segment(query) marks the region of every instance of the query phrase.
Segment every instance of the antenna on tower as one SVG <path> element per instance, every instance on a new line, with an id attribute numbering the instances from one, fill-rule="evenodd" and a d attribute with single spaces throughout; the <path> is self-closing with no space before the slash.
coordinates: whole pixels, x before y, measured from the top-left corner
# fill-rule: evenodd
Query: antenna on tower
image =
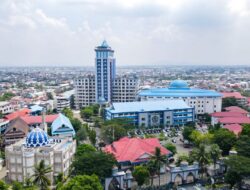
<path id="1" fill-rule="evenodd" d="M 45 108 L 43 108 L 42 111 L 42 127 L 46 133 L 48 132 L 47 128 L 47 124 L 45 118 L 45 113 L 46 115 L 45 110 Z"/>

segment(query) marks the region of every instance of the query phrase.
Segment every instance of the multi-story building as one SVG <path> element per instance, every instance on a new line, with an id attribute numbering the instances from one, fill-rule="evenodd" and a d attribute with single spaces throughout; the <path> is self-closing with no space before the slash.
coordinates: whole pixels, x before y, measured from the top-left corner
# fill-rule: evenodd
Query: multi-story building
<path id="1" fill-rule="evenodd" d="M 71 107 L 71 103 L 72 97 L 74 94 L 74 90 L 69 90 L 71 91 L 67 91 L 63 93 L 59 96 L 56 97 L 56 107 L 58 112 L 60 112 L 65 108 L 69 108 Z"/>
<path id="2" fill-rule="evenodd" d="M 23 182 L 34 174 L 34 166 L 44 159 L 45 165 L 52 167 L 52 172 L 47 175 L 53 184 L 54 180 L 58 174 L 63 173 L 64 175 L 68 175 L 73 156 L 76 150 L 76 142 L 70 137 L 59 137 L 61 136 L 53 137 L 48 137 L 46 132 L 39 128 L 34 128 L 28 135 L 26 139 L 24 138 L 16 143 L 6 147 L 5 151 L 6 159 L 6 164 L 7 176 L 8 180 L 12 181 L 16 181 Z"/>
<path id="3" fill-rule="evenodd" d="M 104 100 L 107 102 L 111 102 L 112 98 L 112 86 L 115 76 L 115 65 L 114 50 L 112 50 L 105 40 L 104 40 L 101 46 L 96 47 L 95 50 L 96 54 L 95 63 L 95 73 L 96 83 L 95 87 L 96 91 L 96 102 L 101 101 L 99 100 Z"/>
<path id="4" fill-rule="evenodd" d="M 75 92 L 75 105 L 77 109 L 80 109 L 81 107 L 85 107 L 95 103 L 96 102 L 95 83 L 95 76 L 93 75 L 84 75 L 86 76 L 79 77 L 74 80 Z"/>
<path id="5" fill-rule="evenodd" d="M 110 120 L 116 118 L 125 118 L 130 119 L 133 124 L 137 126 L 151 127 L 168 126 L 182 126 L 189 122 L 194 122 L 194 108 L 189 106 L 182 100 L 176 100 L 171 100 L 151 101 L 135 102 L 113 103 L 111 107 L 105 109 L 105 119 Z"/>
<path id="6" fill-rule="evenodd" d="M 195 113 L 198 114 L 210 113 L 219 112 L 221 111 L 222 101 L 222 95 L 216 91 L 210 90 L 191 88 L 188 85 L 185 81 L 180 80 L 176 80 L 176 81 L 171 82 L 169 88 L 154 88 L 140 91 L 138 94 L 138 99 L 141 101 L 163 100 L 180 99 L 184 100 L 187 104 L 195 109 Z"/>
<path id="7" fill-rule="evenodd" d="M 0 113 L 5 114 L 11 113 L 15 110 L 14 109 L 11 103 L 9 102 L 3 101 L 1 102 L 0 103 Z"/>
<path id="8" fill-rule="evenodd" d="M 134 76 L 129 76 L 125 75 L 123 76 L 119 76 L 115 78 L 113 85 L 112 94 L 113 92 L 112 102 L 131 102 L 136 100 L 136 96 L 139 88 L 139 81 L 138 77 Z"/>

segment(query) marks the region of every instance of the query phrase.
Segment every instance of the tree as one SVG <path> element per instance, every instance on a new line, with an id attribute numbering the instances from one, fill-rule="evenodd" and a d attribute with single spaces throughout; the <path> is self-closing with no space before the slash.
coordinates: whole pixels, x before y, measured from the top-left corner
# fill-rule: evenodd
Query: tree
<path id="1" fill-rule="evenodd" d="M 86 152 L 82 154 L 77 153 L 72 165 L 74 169 L 75 174 L 78 175 L 89 175 L 96 174 L 100 179 L 104 179 L 105 177 L 109 177 L 111 174 L 113 166 L 116 164 L 116 161 L 113 155 L 104 152 L 98 151 L 92 152 L 94 151 L 89 151 L 91 152 Z"/>
<path id="2" fill-rule="evenodd" d="M 172 152 L 172 153 L 174 156 L 177 152 L 176 146 L 175 145 L 171 143 L 168 143 L 164 145 L 165 148 Z"/>
<path id="3" fill-rule="evenodd" d="M 78 141 L 82 141 L 87 139 L 87 134 L 88 136 L 86 127 L 82 126 L 76 133 L 76 138 Z"/>
<path id="4" fill-rule="evenodd" d="M 72 125 L 77 133 L 78 131 L 79 130 L 82 128 L 82 123 L 79 119 L 75 118 L 71 118 L 70 120 Z"/>
<path id="5" fill-rule="evenodd" d="M 10 188 L 8 186 L 4 181 L 0 180 L 0 189 L 3 190 L 8 190 Z"/>
<path id="6" fill-rule="evenodd" d="M 127 134 L 126 130 L 122 127 L 117 125 L 106 125 L 108 126 L 103 126 L 101 129 L 101 133 L 102 139 L 106 142 L 112 143 L 114 141 L 118 140 L 123 137 L 127 135 Z"/>
<path id="7" fill-rule="evenodd" d="M 154 154 L 151 158 L 152 161 L 156 163 L 155 164 L 156 167 L 159 180 L 159 188 L 160 186 L 160 170 L 163 165 L 167 163 L 167 159 L 166 155 L 162 155 L 161 153 L 161 149 L 158 147 L 156 147 L 155 150 Z"/>
<path id="8" fill-rule="evenodd" d="M 250 157 L 250 137 L 246 135 L 240 135 L 240 136 L 236 143 L 236 149 L 238 153 L 238 155 L 243 156 Z"/>
<path id="9" fill-rule="evenodd" d="M 228 98 L 223 98 L 222 101 L 222 108 L 225 108 L 231 106 L 238 106 L 238 104 L 236 98 L 232 97 L 226 97 Z"/>
<path id="10" fill-rule="evenodd" d="M 147 167 L 143 166 L 136 166 L 132 174 L 139 187 L 140 187 L 144 184 L 148 182 L 150 175 L 149 171 L 148 171 Z"/>
<path id="11" fill-rule="evenodd" d="M 209 164 L 210 160 L 210 155 L 208 151 L 208 150 L 204 144 L 200 144 L 197 148 L 195 148 L 191 151 L 191 155 L 192 159 L 198 162 L 199 164 L 200 169 L 201 173 L 202 178 L 203 176 L 206 171 L 206 166 Z"/>
<path id="12" fill-rule="evenodd" d="M 87 144 L 80 144 L 77 148 L 76 152 L 76 156 L 79 157 L 84 154 L 87 153 L 96 152 L 96 150 L 94 146 Z"/>
<path id="13" fill-rule="evenodd" d="M 88 107 L 87 108 L 81 109 L 80 114 L 83 119 L 90 119 L 93 115 L 94 114 L 92 109 Z"/>
<path id="14" fill-rule="evenodd" d="M 235 145 L 236 139 L 236 138 L 235 134 L 226 129 L 222 128 L 220 129 L 214 134 L 213 141 L 215 144 L 219 144 L 218 145 L 222 151 L 222 155 L 228 155 L 230 150 L 231 150 L 231 148 Z"/>
<path id="15" fill-rule="evenodd" d="M 71 120 L 72 118 L 73 120 L 73 113 L 71 109 L 69 108 L 64 108 L 62 111 L 63 114 Z"/>
<path id="16" fill-rule="evenodd" d="M 213 136 L 212 134 L 208 133 L 204 134 L 196 130 L 194 130 L 189 137 L 192 142 L 197 146 L 202 143 L 207 144 L 211 143 Z"/>
<path id="17" fill-rule="evenodd" d="M 220 158 L 221 154 L 221 150 L 217 144 L 212 144 L 210 147 L 210 155 L 214 165 L 214 171 L 216 168 L 216 163 L 219 158 Z"/>
<path id="18" fill-rule="evenodd" d="M 188 163 L 192 163 L 192 161 L 190 157 L 188 156 L 190 155 L 185 154 L 182 154 L 178 155 L 178 156 L 177 160 L 175 164 L 177 165 L 175 166 L 180 166 L 180 165 L 182 161 L 187 161 Z"/>
<path id="19" fill-rule="evenodd" d="M 94 130 L 90 130 L 89 133 L 89 139 L 91 143 L 91 144 L 95 146 L 96 144 L 96 131 Z"/>
<path id="20" fill-rule="evenodd" d="M 47 176 L 48 174 L 52 172 L 51 166 L 46 166 L 44 160 L 41 160 L 39 164 L 37 165 L 35 165 L 34 173 L 31 177 L 33 178 L 33 183 L 41 187 L 41 190 L 47 190 L 51 183 L 50 179 Z"/>
<path id="21" fill-rule="evenodd" d="M 94 175 L 79 175 L 71 179 L 62 187 L 58 190 L 102 190 L 103 188 L 100 182 L 98 177 L 97 176 L 93 174 Z"/>
<path id="22" fill-rule="evenodd" d="M 239 190 L 242 182 L 242 180 L 243 178 L 249 176 L 250 174 L 250 158 L 244 157 L 245 156 L 232 155 L 234 156 L 229 156 L 229 160 L 228 158 L 225 162 L 228 167 L 228 170 L 226 174 L 226 179 L 225 177 L 226 182 L 230 184 L 233 187 L 237 183 Z"/>
<path id="23" fill-rule="evenodd" d="M 12 190 L 24 190 L 24 188 L 22 184 L 22 183 L 15 181 L 12 183 Z"/>
<path id="24" fill-rule="evenodd" d="M 240 135 L 245 135 L 249 137 L 250 137 L 250 124 L 243 124 L 243 127 Z"/>
<path id="25" fill-rule="evenodd" d="M 147 164 L 147 168 L 149 172 L 151 180 L 150 185 L 152 186 L 153 185 L 153 181 L 154 177 L 157 173 L 157 168 L 156 164 L 154 160 L 150 160 Z"/>
<path id="26" fill-rule="evenodd" d="M 183 134 L 183 138 L 189 141 L 191 141 L 191 140 L 190 136 L 195 129 L 195 127 L 190 126 L 186 126 L 185 128 L 184 126 Z"/>

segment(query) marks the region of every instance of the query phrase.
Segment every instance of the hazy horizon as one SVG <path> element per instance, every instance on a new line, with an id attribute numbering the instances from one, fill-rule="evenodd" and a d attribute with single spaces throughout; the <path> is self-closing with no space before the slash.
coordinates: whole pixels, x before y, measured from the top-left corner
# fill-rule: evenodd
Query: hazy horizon
<path id="1" fill-rule="evenodd" d="M 136 66 L 175 66 L 188 65 L 207 66 L 250 65 L 250 34 L 250 1 L 246 0 L 164 0 L 118 0 L 114 1 L 110 0 L 4 0 L 0 2 L 0 67 L 40 67 L 44 66 L 53 67 L 87 66 L 94 67 L 95 49 L 105 38 L 114 51 L 117 61 L 117 67 Z"/>

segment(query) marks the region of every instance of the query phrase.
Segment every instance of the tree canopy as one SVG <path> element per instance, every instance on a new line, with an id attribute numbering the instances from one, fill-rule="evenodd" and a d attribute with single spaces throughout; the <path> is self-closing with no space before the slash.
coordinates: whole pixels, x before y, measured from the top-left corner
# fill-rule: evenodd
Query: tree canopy
<path id="1" fill-rule="evenodd" d="M 138 185 L 139 186 L 141 186 L 149 181 L 150 174 L 147 168 L 148 167 L 142 166 L 136 166 L 132 174 L 134 178 Z"/>

